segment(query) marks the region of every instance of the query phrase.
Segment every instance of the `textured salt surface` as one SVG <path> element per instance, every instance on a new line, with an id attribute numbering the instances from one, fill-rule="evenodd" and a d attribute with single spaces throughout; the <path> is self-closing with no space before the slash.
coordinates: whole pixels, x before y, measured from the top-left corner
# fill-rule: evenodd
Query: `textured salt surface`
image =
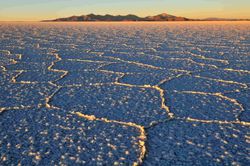
<path id="1" fill-rule="evenodd" d="M 70 24 L 30 23 L 26 24 L 18 23 L 0 23 L 0 130 L 0 165 L 154 165 L 250 165 L 250 159 L 250 101 L 250 24 L 241 22 L 205 23 L 187 23 L 99 23 Z"/>

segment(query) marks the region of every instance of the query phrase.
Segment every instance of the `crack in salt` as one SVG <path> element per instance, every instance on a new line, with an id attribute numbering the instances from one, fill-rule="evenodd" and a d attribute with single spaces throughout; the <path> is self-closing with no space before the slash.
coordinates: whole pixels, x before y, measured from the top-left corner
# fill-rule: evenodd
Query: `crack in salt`
<path id="1" fill-rule="evenodd" d="M 134 123 L 128 122 L 129 123 L 113 120 L 109 120 L 105 118 L 98 118 L 93 115 L 86 115 L 79 112 L 76 112 L 72 114 L 74 114 L 82 118 L 84 118 L 90 121 L 101 121 L 107 123 L 115 123 L 132 127 L 137 128 L 140 132 L 140 136 L 138 138 L 139 140 L 140 154 L 137 161 L 133 163 L 133 166 L 136 166 L 142 164 L 144 158 L 146 153 L 146 148 L 145 144 L 147 137 L 146 139 L 146 135 L 144 127 Z"/>
<path id="2" fill-rule="evenodd" d="M 239 115 L 246 110 L 244 108 L 242 105 L 242 104 L 239 103 L 236 99 L 227 97 L 228 96 L 225 96 L 221 93 L 209 93 L 205 92 L 191 91 L 176 91 L 174 92 L 181 93 L 192 94 L 207 95 L 215 96 L 226 100 L 232 103 L 240 108 L 240 111 L 236 118 L 237 121 L 239 121 Z"/>

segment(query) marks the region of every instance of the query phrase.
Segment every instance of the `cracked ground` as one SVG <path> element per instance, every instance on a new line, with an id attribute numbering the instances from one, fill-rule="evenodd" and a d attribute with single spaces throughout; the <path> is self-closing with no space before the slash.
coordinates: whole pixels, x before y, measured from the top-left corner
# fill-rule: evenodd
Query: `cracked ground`
<path id="1" fill-rule="evenodd" d="M 58 23 L 0 23 L 0 152 L 0 165 L 163 165 L 250 165 L 250 23 L 242 22 L 216 22 L 210 23 L 189 22 L 185 23 Z"/>

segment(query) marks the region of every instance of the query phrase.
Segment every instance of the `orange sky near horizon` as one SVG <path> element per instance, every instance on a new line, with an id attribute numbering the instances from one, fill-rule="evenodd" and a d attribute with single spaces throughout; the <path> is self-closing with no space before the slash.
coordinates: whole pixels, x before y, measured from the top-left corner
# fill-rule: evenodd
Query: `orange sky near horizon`
<path id="1" fill-rule="evenodd" d="M 135 14 L 139 16 L 158 15 L 156 14 L 164 13 L 191 18 L 206 18 L 210 17 L 229 18 L 235 18 L 250 19 L 250 0 L 190 0 L 186 1 L 180 0 L 128 0 L 124 1 L 120 0 L 50 0 L 10 0 L 6 1 L 4 0 L 0 0 L 0 21 L 38 21 L 48 19 L 52 19 L 62 17 L 66 17 L 74 15 L 80 15 L 92 13 L 97 14 L 109 14 L 118 15 Z"/>

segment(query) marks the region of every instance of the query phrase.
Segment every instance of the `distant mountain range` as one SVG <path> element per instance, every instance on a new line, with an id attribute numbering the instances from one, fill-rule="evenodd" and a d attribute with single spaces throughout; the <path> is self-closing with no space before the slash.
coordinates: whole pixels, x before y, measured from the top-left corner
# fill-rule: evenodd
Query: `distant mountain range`
<path id="1" fill-rule="evenodd" d="M 131 14 L 127 15 L 117 15 L 115 16 L 107 14 L 105 15 L 97 15 L 93 14 L 78 16 L 74 16 L 63 18 L 59 18 L 52 20 L 42 20 L 45 22 L 82 22 L 101 21 L 243 21 L 245 20 L 250 21 L 249 19 L 232 19 L 216 18 L 196 19 L 191 19 L 189 18 L 176 16 L 164 13 L 154 16 L 141 17 L 134 15 Z"/>
<path id="2" fill-rule="evenodd" d="M 73 16 L 65 18 L 60 18 L 52 20 L 43 20 L 46 21 L 60 22 L 75 21 L 80 21 L 78 22 L 85 21 L 187 21 L 192 20 L 184 17 L 178 17 L 164 13 L 155 16 L 141 17 L 134 15 L 131 14 L 123 16 L 121 15 L 115 15 L 117 16 L 109 15 L 97 15 L 93 14 L 78 16 Z"/>

